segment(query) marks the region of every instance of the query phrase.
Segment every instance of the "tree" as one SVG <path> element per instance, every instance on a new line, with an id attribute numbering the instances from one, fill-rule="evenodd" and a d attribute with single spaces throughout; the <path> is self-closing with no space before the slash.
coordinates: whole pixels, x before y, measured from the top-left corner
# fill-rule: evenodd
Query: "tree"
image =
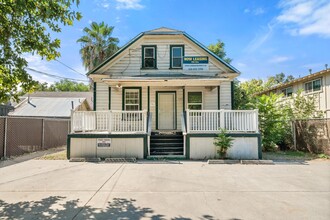
<path id="1" fill-rule="evenodd" d="M 25 93 L 33 90 L 37 83 L 32 78 L 24 69 L 28 65 L 22 54 L 27 53 L 37 54 L 48 60 L 52 60 L 60 56 L 58 50 L 60 46 L 60 39 L 52 39 L 49 32 L 61 32 L 60 24 L 65 25 L 72 25 L 74 20 L 80 20 L 81 14 L 71 9 L 72 4 L 79 5 L 79 0 L 60 0 L 56 1 L 42 0 L 37 1 L 33 0 L 16 1 L 0 0 L 0 90 L 0 103 L 8 101 L 11 98 L 18 99 L 20 92 Z"/>
<path id="2" fill-rule="evenodd" d="M 219 38 L 216 44 L 210 44 L 208 47 L 208 49 L 212 51 L 214 53 L 219 57 L 229 64 L 231 63 L 232 59 L 227 57 L 226 56 L 225 48 L 225 44 L 226 43 L 222 42 Z"/>
<path id="3" fill-rule="evenodd" d="M 74 82 L 66 79 L 64 80 L 60 80 L 59 82 L 55 82 L 55 83 L 49 86 L 48 85 L 47 83 L 38 83 L 35 90 L 38 91 L 72 91 L 81 92 L 85 92 L 89 91 L 89 86 L 84 84 L 85 83 L 80 83 Z"/>
<path id="4" fill-rule="evenodd" d="M 87 26 L 83 30 L 86 35 L 83 36 L 76 41 L 80 42 L 82 46 L 80 50 L 81 57 L 84 65 L 87 70 L 91 70 L 101 63 L 107 58 L 114 54 L 119 48 L 117 45 L 120 39 L 111 37 L 114 27 L 106 25 L 104 22 L 99 23 L 92 22 L 89 29 Z"/>

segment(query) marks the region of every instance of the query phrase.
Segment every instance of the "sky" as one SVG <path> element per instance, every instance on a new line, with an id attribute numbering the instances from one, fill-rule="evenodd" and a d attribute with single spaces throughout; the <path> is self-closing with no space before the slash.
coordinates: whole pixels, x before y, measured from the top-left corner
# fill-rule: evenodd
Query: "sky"
<path id="1" fill-rule="evenodd" d="M 297 77 L 301 77 L 309 74 L 309 69 L 315 72 L 325 69 L 325 64 L 330 64 L 330 0 L 80 0 L 80 5 L 73 9 L 82 12 L 83 18 L 79 21 L 75 21 L 73 26 L 64 26 L 61 33 L 52 33 L 51 37 L 61 39 L 60 57 L 58 59 L 61 63 L 55 61 L 47 62 L 36 55 L 28 54 L 24 55 L 29 63 L 29 67 L 44 72 L 59 76 L 83 80 L 88 79 L 83 75 L 87 72 L 83 66 L 79 52 L 81 45 L 75 41 L 84 35 L 83 28 L 89 26 L 92 21 L 99 22 L 103 21 L 110 26 L 114 26 L 113 37 L 119 38 L 121 46 L 140 33 L 146 31 L 161 27 L 166 27 L 184 31 L 206 46 L 220 39 L 225 43 L 225 48 L 228 57 L 233 59 L 231 64 L 241 72 L 239 80 L 244 81 L 254 78 L 263 79 L 281 72 Z M 41 82 L 51 83 L 58 80 L 51 77 L 29 71 L 33 78 Z M 76 71 L 66 68 L 61 62 L 70 67 Z"/>

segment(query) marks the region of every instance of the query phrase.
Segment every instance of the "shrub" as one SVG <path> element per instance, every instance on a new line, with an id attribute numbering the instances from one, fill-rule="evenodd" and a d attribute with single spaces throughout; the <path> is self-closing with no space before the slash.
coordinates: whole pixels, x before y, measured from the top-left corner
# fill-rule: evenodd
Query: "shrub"
<path id="1" fill-rule="evenodd" d="M 226 130 L 224 129 L 220 129 L 220 132 L 216 138 L 214 138 L 214 144 L 217 148 L 217 153 L 220 159 L 221 158 L 226 158 L 227 151 L 232 145 L 233 138 L 227 135 L 226 134 Z"/>

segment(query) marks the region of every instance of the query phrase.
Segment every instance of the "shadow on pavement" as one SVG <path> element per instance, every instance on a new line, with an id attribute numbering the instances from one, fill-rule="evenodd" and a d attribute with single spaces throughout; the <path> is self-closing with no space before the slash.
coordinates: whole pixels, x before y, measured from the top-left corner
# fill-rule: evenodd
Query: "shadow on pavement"
<path id="1" fill-rule="evenodd" d="M 78 200 L 65 201 L 66 197 L 60 196 L 51 196 L 38 201 L 23 201 L 15 203 L 8 203 L 0 199 L 0 218 L 3 219 L 138 219 L 147 218 L 157 220 L 170 219 L 163 215 L 155 213 L 153 209 L 145 207 L 136 206 L 136 200 L 132 199 L 119 198 L 115 198 L 110 202 L 108 202 L 107 206 L 103 209 L 94 208 L 90 206 L 79 207 Z M 216 218 L 210 215 L 205 214 L 197 219 L 210 220 L 215 220 Z M 190 220 L 191 218 L 180 216 L 172 218 L 170 220 Z"/>

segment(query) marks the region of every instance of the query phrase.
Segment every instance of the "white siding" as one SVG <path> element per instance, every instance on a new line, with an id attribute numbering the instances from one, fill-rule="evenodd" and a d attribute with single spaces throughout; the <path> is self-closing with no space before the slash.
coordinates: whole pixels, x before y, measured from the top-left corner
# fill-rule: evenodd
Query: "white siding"
<path id="1" fill-rule="evenodd" d="M 203 74 L 212 74 L 221 72 L 226 70 L 225 66 L 220 64 L 212 57 L 203 50 L 197 46 L 193 43 L 181 36 L 178 36 L 175 38 L 156 36 L 153 37 L 149 36 L 145 36 L 140 39 L 132 45 L 125 51 L 123 51 L 121 55 L 117 57 L 109 64 L 104 67 L 102 67 L 100 72 L 105 72 L 114 75 L 136 75 L 155 72 L 160 72 L 164 71 L 169 72 L 182 72 L 182 70 L 176 70 L 170 69 L 170 45 L 184 45 L 185 56 L 209 56 L 209 71 L 200 73 Z M 142 45 L 157 45 L 157 70 L 141 70 L 142 60 Z"/>
<path id="2" fill-rule="evenodd" d="M 98 83 L 100 82 L 96 83 L 96 110 L 100 111 L 104 110 L 108 110 L 109 94 L 108 85 L 104 83 Z"/>
<path id="3" fill-rule="evenodd" d="M 177 130 L 181 130 L 181 115 L 183 111 L 183 92 L 182 88 L 175 87 L 171 88 L 159 87 L 150 87 L 150 111 L 152 114 L 152 130 L 155 130 L 156 128 L 156 92 L 159 91 L 175 91 L 176 93 L 176 101 L 177 109 L 176 120 Z"/>
<path id="4" fill-rule="evenodd" d="M 232 109 L 231 98 L 231 82 L 222 82 L 220 85 L 220 109 Z"/>
<path id="5" fill-rule="evenodd" d="M 330 118 L 330 73 L 327 73 L 320 77 L 316 77 L 310 80 L 305 81 L 296 83 L 292 86 L 293 90 L 293 94 L 295 94 L 300 90 L 302 90 L 304 95 L 313 95 L 315 98 L 315 105 L 318 110 L 321 110 L 325 112 L 325 116 L 326 118 Z M 305 83 L 311 81 L 315 80 L 321 78 L 322 80 L 322 86 L 320 91 L 309 93 L 305 93 Z M 279 95 L 284 88 L 283 88 L 281 89 L 277 89 L 276 91 Z M 286 102 L 285 96 L 282 100 L 282 102 Z"/>
<path id="6" fill-rule="evenodd" d="M 217 110 L 218 108 L 218 99 L 217 94 L 218 96 L 218 91 L 217 87 L 186 87 L 186 93 L 185 97 L 186 97 L 185 109 L 189 108 L 188 107 L 188 92 L 194 92 L 192 91 L 202 92 L 203 96 L 203 110 Z"/>
<path id="7" fill-rule="evenodd" d="M 122 110 L 122 102 L 123 102 L 122 98 L 122 94 L 123 90 L 125 87 L 120 88 L 112 87 L 111 90 L 111 110 Z M 144 87 L 140 87 L 142 88 L 141 92 L 142 98 L 142 110 L 146 110 L 148 109 L 147 104 L 147 88 L 145 85 Z"/>

